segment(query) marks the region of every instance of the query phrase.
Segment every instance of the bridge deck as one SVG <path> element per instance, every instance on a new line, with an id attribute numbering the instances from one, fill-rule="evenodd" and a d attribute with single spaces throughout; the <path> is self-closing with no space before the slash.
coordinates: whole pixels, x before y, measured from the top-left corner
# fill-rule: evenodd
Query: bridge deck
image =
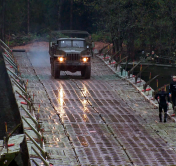
<path id="1" fill-rule="evenodd" d="M 54 79 L 51 77 L 50 70 L 49 56 L 47 51 L 31 51 L 27 53 L 18 52 L 14 53 L 16 59 L 19 65 L 19 69 L 24 80 L 28 80 L 28 91 L 31 95 L 35 94 L 34 101 L 37 111 L 40 103 L 39 115 L 42 122 L 43 133 L 45 140 L 45 147 L 49 156 L 48 160 L 55 165 L 134 165 L 172 165 L 176 164 L 176 151 L 175 153 L 176 139 L 174 134 L 176 130 L 175 125 L 170 119 L 167 123 L 157 123 L 158 119 L 158 111 L 139 94 L 135 88 L 126 81 L 119 78 L 99 59 L 95 57 L 92 60 L 92 75 L 90 80 L 86 80 L 80 77 L 80 72 L 73 73 L 67 72 L 61 72 L 61 79 Z M 34 155 L 30 154 L 30 158 L 35 158 L 37 162 L 41 161 Z"/>

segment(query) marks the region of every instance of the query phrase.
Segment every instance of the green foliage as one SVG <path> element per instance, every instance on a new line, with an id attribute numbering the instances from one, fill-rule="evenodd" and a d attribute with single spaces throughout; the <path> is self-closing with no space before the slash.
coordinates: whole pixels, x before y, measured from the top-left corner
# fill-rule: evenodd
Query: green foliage
<path id="1" fill-rule="evenodd" d="M 122 50 L 122 43 L 127 44 L 127 55 L 134 56 L 135 51 L 140 50 L 145 50 L 149 52 L 153 50 L 161 55 L 164 50 L 167 49 L 169 54 L 175 50 L 176 36 L 176 13 L 175 15 L 176 7 L 176 0 L 170 0 L 167 1 L 163 0 L 145 0 L 141 1 L 137 0 L 105 0 L 107 1 L 95 0 L 98 5 L 98 10 L 101 12 L 102 16 L 101 18 L 103 23 L 106 25 L 103 29 L 110 32 L 112 37 L 113 42 L 117 50 Z"/>
<path id="2" fill-rule="evenodd" d="M 98 32 L 99 33 L 92 34 L 92 40 L 94 41 L 98 41 L 111 43 L 112 42 L 111 39 L 111 34 L 110 33 Z"/>
<path id="3" fill-rule="evenodd" d="M 166 52 L 169 54 L 176 50 L 176 0 L 67 0 L 30 0 L 23 1 L 25 0 L 0 0 L 0 4 L 6 3 L 5 7 L 0 6 L 0 13 L 2 17 L 3 10 L 5 13 L 5 22 L 3 22 L 3 18 L 0 17 L 0 34 L 2 31 L 3 24 L 5 27 L 6 38 L 10 34 L 23 34 L 23 35 L 27 33 L 28 4 L 29 1 L 29 17 L 30 33 L 34 34 L 23 39 L 20 43 L 39 39 L 47 39 L 50 37 L 42 34 L 49 34 L 51 30 L 57 30 L 60 28 L 64 30 L 70 29 L 71 16 L 72 15 L 73 29 L 78 30 L 86 30 L 93 34 L 92 37 L 94 41 L 104 41 L 109 42 L 113 41 L 116 51 L 123 50 L 122 46 L 124 43 L 127 47 L 127 54 L 134 57 L 134 53 L 139 50 L 145 50 L 148 52 L 155 50 L 157 54 L 162 54 L 162 52 Z M 59 34 L 55 34 L 55 38 L 57 38 Z M 73 11 L 71 15 L 71 7 Z"/>

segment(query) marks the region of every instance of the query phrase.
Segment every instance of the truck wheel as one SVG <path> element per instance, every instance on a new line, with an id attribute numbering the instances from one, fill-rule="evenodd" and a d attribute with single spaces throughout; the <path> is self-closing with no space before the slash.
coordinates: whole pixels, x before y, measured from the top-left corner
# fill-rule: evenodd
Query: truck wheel
<path id="1" fill-rule="evenodd" d="M 81 76 L 84 77 L 85 75 L 85 69 L 84 67 L 81 71 Z"/>
<path id="2" fill-rule="evenodd" d="M 84 79 L 85 78 L 86 79 L 90 79 L 91 73 L 91 66 L 86 66 L 85 71 Z"/>
<path id="3" fill-rule="evenodd" d="M 52 62 L 51 64 L 51 73 L 52 77 L 53 75 L 54 71 L 53 73 L 54 69 Z"/>
<path id="4" fill-rule="evenodd" d="M 59 65 L 58 67 L 55 61 L 54 64 L 53 76 L 55 79 L 60 78 L 60 70 Z"/>

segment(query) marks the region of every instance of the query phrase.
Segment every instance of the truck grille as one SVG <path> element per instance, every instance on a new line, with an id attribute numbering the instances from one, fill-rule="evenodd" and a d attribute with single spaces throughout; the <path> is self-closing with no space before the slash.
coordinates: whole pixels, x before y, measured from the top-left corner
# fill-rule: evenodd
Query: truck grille
<path id="1" fill-rule="evenodd" d="M 79 54 L 67 54 L 67 60 L 70 61 L 75 61 L 80 60 L 80 58 Z"/>

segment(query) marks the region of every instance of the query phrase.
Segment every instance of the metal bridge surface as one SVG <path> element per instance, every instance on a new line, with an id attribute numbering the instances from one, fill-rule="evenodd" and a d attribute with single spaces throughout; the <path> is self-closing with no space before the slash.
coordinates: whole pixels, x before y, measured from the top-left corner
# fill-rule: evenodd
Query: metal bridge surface
<path id="1" fill-rule="evenodd" d="M 90 80 L 81 79 L 80 72 L 73 73 L 67 72 L 61 72 L 61 79 L 55 79 L 51 77 L 50 71 L 49 54 L 45 51 L 31 51 L 27 53 L 18 52 L 13 54 L 17 60 L 22 79 L 28 80 L 28 91 L 31 95 L 35 94 L 34 100 L 34 104 L 37 110 L 40 103 L 39 117 L 42 122 L 42 128 L 44 129 L 45 147 L 48 154 L 48 158 L 49 162 L 55 165 L 176 165 L 176 159 L 175 144 L 173 147 L 174 137 L 174 133 L 168 129 L 168 125 L 174 128 L 174 124 L 169 119 L 167 124 L 155 123 L 158 118 L 158 111 L 141 96 L 132 85 L 116 76 L 101 60 L 96 57 L 92 58 L 92 75 Z M 37 160 L 37 156 L 30 156 L 33 158 Z M 167 138 L 168 134 L 171 137 Z"/>

